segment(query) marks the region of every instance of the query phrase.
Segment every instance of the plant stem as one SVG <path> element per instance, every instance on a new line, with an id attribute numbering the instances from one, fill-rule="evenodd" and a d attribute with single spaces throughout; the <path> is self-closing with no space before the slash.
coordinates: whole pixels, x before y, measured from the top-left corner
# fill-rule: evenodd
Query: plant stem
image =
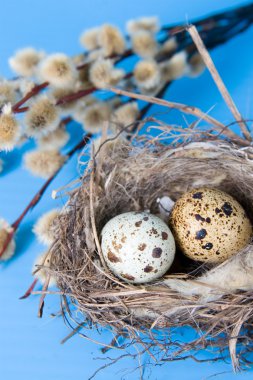
<path id="1" fill-rule="evenodd" d="M 75 100 L 77 100 L 90 94 L 91 94 L 97 90 L 97 88 L 96 87 L 92 87 L 87 89 L 77 91 L 77 92 L 67 95 L 59 99 L 56 103 L 56 105 L 63 105 L 67 103 L 71 102 Z"/>
<path id="2" fill-rule="evenodd" d="M 37 85 L 35 85 L 33 89 L 29 92 L 28 92 L 26 96 L 24 97 L 13 106 L 12 109 L 13 113 L 17 113 L 20 107 L 30 99 L 36 95 L 41 91 L 47 87 L 49 86 L 49 82 L 44 82 L 44 83 Z"/>
<path id="3" fill-rule="evenodd" d="M 25 299 L 29 297 L 34 289 L 38 281 L 38 280 L 36 277 L 34 280 L 23 296 L 22 296 L 18 299 Z"/>

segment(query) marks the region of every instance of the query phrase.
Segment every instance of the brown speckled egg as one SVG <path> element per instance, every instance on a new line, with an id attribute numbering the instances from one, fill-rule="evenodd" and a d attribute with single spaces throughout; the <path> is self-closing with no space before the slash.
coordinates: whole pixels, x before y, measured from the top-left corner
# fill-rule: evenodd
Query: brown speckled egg
<path id="1" fill-rule="evenodd" d="M 162 276 L 170 267 L 173 261 L 175 253 L 175 243 L 174 238 L 167 224 L 159 218 L 146 212 L 128 212 L 119 215 L 111 219 L 104 227 L 101 233 L 101 247 L 104 258 L 108 266 L 114 274 L 126 281 L 132 283 L 146 283 L 154 280 Z"/>
<path id="2" fill-rule="evenodd" d="M 186 256 L 194 260 L 202 262 L 217 263 L 222 262 L 244 247 L 250 242 L 252 234 L 252 226 L 242 206 L 230 195 L 222 191 L 215 189 L 203 187 L 189 191 L 179 198 L 175 204 L 170 217 L 170 225 L 178 246 Z"/>

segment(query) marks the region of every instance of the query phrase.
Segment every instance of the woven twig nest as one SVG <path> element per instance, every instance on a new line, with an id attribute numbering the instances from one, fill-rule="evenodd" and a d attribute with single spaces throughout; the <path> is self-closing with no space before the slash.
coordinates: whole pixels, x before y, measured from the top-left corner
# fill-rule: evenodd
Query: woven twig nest
<path id="1" fill-rule="evenodd" d="M 102 258 L 100 243 L 100 234 L 103 227 L 112 217 L 125 212 L 149 210 L 152 214 L 159 214 L 158 198 L 168 196 L 175 200 L 188 190 L 202 186 L 206 186 L 223 190 L 232 195 L 241 203 L 251 219 L 253 204 L 253 173 L 252 148 L 239 145 L 218 138 L 193 142 L 179 142 L 177 134 L 174 141 L 168 145 L 161 144 L 163 140 L 149 136 L 133 138 L 129 141 L 120 137 L 106 140 L 100 147 L 90 161 L 85 174 L 79 187 L 71 193 L 69 201 L 61 214 L 56 227 L 57 238 L 50 251 L 51 259 L 50 275 L 55 277 L 62 296 L 64 313 L 72 319 L 78 314 L 78 325 L 110 326 L 116 334 L 127 336 L 134 342 L 139 342 L 148 352 L 153 345 L 162 354 L 163 360 L 169 360 L 187 355 L 188 351 L 206 347 L 210 344 L 224 350 L 229 348 L 235 369 L 239 366 L 239 358 L 246 359 L 246 353 L 251 351 L 253 300 L 252 294 L 253 282 L 253 247 L 249 245 L 218 266 L 211 266 L 190 262 L 178 253 L 178 259 L 163 277 L 153 282 L 139 285 L 128 283 L 116 277 L 105 265 Z M 170 327 L 191 326 L 201 334 L 190 342 L 180 343 L 172 336 Z M 240 353 L 235 350 L 239 342 Z M 72 313 L 73 308 L 80 312 Z"/>

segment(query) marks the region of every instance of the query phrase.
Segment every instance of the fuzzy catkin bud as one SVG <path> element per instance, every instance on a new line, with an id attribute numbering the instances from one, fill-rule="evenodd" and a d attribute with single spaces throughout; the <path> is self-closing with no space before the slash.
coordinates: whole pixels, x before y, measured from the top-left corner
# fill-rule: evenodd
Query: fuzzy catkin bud
<path id="1" fill-rule="evenodd" d="M 107 134 L 104 136 L 99 135 L 99 136 L 93 139 L 92 140 L 92 145 L 95 154 L 97 153 L 100 155 L 104 155 L 108 157 L 110 157 L 110 153 L 114 151 L 119 146 L 122 141 L 125 141 L 124 136 L 121 134 L 115 138 L 115 134 L 112 133 L 107 131 Z M 86 149 L 90 151 L 91 147 L 87 145 Z"/>
<path id="2" fill-rule="evenodd" d="M 66 158 L 59 153 L 55 148 L 50 150 L 36 150 L 26 153 L 24 157 L 24 162 L 26 169 L 32 173 L 35 176 L 41 177 L 46 179 L 55 174 L 55 173 L 64 163 Z"/>
<path id="3" fill-rule="evenodd" d="M 88 88 L 92 87 L 92 84 L 89 79 L 89 69 L 90 69 L 89 65 L 83 67 L 78 70 L 78 78 L 76 87 L 78 86 L 83 88 L 81 89 Z M 93 59 L 90 60 L 93 61 Z M 97 53 L 97 50 L 96 51 Z"/>
<path id="4" fill-rule="evenodd" d="M 36 85 L 37 84 L 33 81 L 25 77 L 22 77 L 15 80 L 15 84 L 16 88 L 22 96 L 23 97 L 33 89 Z M 26 105 L 27 105 L 32 101 L 30 100 L 29 99 L 27 103 L 26 101 Z"/>
<path id="5" fill-rule="evenodd" d="M 27 77 L 35 75 L 37 67 L 41 60 L 44 56 L 44 52 L 34 50 L 36 49 L 29 47 L 17 51 L 14 56 L 10 57 L 9 60 L 9 64 L 11 68 L 16 74 Z"/>
<path id="6" fill-rule="evenodd" d="M 0 82 L 0 108 L 1 108 L 5 105 L 3 104 L 9 103 L 13 104 L 15 103 L 17 99 L 17 95 L 13 83 L 4 80 Z"/>
<path id="7" fill-rule="evenodd" d="M 114 130 L 118 126 L 122 128 L 132 124 L 133 123 L 137 120 L 139 112 L 137 102 L 131 102 L 124 104 L 117 108 L 114 112 L 112 116 L 112 124 Z"/>
<path id="8" fill-rule="evenodd" d="M 68 141 L 70 137 L 69 133 L 67 132 L 65 128 L 60 127 L 55 130 L 56 131 L 51 132 L 44 136 L 41 136 L 37 141 L 38 146 L 42 149 L 50 149 L 48 150 L 55 149 L 60 149 L 65 146 Z"/>
<path id="9" fill-rule="evenodd" d="M 97 60 L 98 59 L 99 59 L 103 58 L 104 54 L 103 56 L 103 50 L 100 48 L 93 50 L 89 52 L 88 57 L 89 62 L 93 62 Z"/>
<path id="10" fill-rule="evenodd" d="M 136 33 L 132 35 L 132 47 L 134 52 L 138 55 L 143 58 L 150 58 L 154 57 L 158 50 L 158 45 L 153 35 L 153 34 L 148 31 L 143 30 Z"/>
<path id="11" fill-rule="evenodd" d="M 96 102 L 96 103 L 86 107 L 80 112 L 79 113 L 76 118 L 82 125 L 84 130 L 87 132 L 93 133 L 97 133 L 101 131 L 105 125 L 109 120 L 111 111 L 109 105 L 104 102 Z"/>
<path id="12" fill-rule="evenodd" d="M 48 56 L 41 63 L 39 69 L 39 74 L 42 80 L 50 82 L 50 84 L 56 87 L 67 87 L 73 84 L 77 77 L 77 71 L 71 59 L 64 54 L 60 53 L 56 53 Z"/>
<path id="13" fill-rule="evenodd" d="M 102 48 L 104 56 L 110 56 L 114 54 L 121 54 L 124 52 L 125 48 L 125 41 L 119 29 L 113 26 L 108 24 L 104 24 L 99 30 L 98 37 L 98 43 L 101 48 Z"/>
<path id="14" fill-rule="evenodd" d="M 12 227 L 3 219 L 0 219 L 0 252 L 4 248 L 6 240 L 11 232 L 13 231 Z M 15 250 L 15 242 L 13 237 L 5 250 L 3 254 L 0 258 L 0 260 L 5 261 L 6 261 L 11 258 L 14 254 Z"/>
<path id="15" fill-rule="evenodd" d="M 90 71 L 90 81 L 98 88 L 106 88 L 106 87 L 111 85 L 115 85 L 122 79 L 124 75 L 124 71 L 120 69 L 115 69 L 111 60 L 109 59 L 99 59 L 91 66 Z"/>
<path id="16" fill-rule="evenodd" d="M 93 50 L 98 48 L 99 46 L 98 40 L 98 36 L 100 28 L 99 27 L 95 27 L 86 30 L 82 33 L 79 40 L 81 45 L 82 46 L 87 49 L 89 50 Z"/>
<path id="17" fill-rule="evenodd" d="M 160 29 L 159 20 L 157 17 L 142 17 L 138 19 L 132 19 L 127 22 L 126 27 L 128 34 L 132 35 L 133 34 L 139 31 L 148 31 L 154 33 L 155 33 Z"/>
<path id="18" fill-rule="evenodd" d="M 192 55 L 188 62 L 188 67 L 189 73 L 188 75 L 192 77 L 195 77 L 201 74 L 205 69 L 205 64 L 200 54 L 198 53 L 194 53 L 196 54 Z"/>
<path id="19" fill-rule="evenodd" d="M 52 100 L 45 96 L 40 96 L 42 97 L 37 98 L 30 107 L 26 114 L 25 119 L 25 127 L 26 125 L 25 131 L 28 136 L 34 137 L 38 137 L 46 134 L 55 130 L 58 126 L 60 120 L 60 116 L 57 108 Z"/>
<path id="20" fill-rule="evenodd" d="M 167 82 L 170 81 L 174 80 L 181 77 L 185 74 L 187 67 L 187 54 L 185 51 L 181 51 L 183 52 L 176 53 L 171 59 L 160 64 L 161 71 L 162 75 L 162 79 Z"/>
<path id="21" fill-rule="evenodd" d="M 147 60 L 148 61 L 141 61 L 135 66 L 134 71 L 134 77 L 137 84 L 140 88 L 141 89 L 148 90 L 153 88 L 159 85 L 161 78 L 159 67 L 155 61 L 151 61 Z"/>
<path id="22" fill-rule="evenodd" d="M 55 233 L 54 235 L 53 226 L 55 221 L 58 216 L 60 211 L 58 209 L 54 209 L 44 214 L 39 218 L 34 226 L 33 231 L 40 242 L 46 245 L 50 245 L 54 242 L 55 238 Z"/>
<path id="23" fill-rule="evenodd" d="M 18 140 L 20 136 L 20 127 L 15 117 L 11 112 L 11 107 L 7 105 L 3 107 L 2 113 L 0 116 L 0 151 L 9 151 L 13 149 Z"/>
<path id="24" fill-rule="evenodd" d="M 161 52 L 167 53 L 171 53 L 176 50 L 178 46 L 177 40 L 174 36 L 165 41 L 161 47 Z"/>
<path id="25" fill-rule="evenodd" d="M 73 94 L 73 92 L 77 91 L 81 88 L 77 85 L 73 88 L 53 88 L 49 96 L 53 101 L 53 103 L 57 103 L 58 100 L 66 96 Z M 59 109 L 62 117 L 70 114 L 75 109 L 78 104 L 78 100 L 72 100 L 74 101 L 69 101 L 65 103 L 58 105 L 57 104 L 57 109 Z"/>
<path id="26" fill-rule="evenodd" d="M 34 264 L 32 272 L 34 273 L 34 277 L 38 279 L 43 286 L 47 280 L 49 273 L 47 269 L 51 268 L 50 267 L 51 259 L 51 254 L 47 252 L 45 252 L 37 257 Z M 50 287 L 54 286 L 56 282 L 54 277 L 50 276 L 49 287 Z"/>

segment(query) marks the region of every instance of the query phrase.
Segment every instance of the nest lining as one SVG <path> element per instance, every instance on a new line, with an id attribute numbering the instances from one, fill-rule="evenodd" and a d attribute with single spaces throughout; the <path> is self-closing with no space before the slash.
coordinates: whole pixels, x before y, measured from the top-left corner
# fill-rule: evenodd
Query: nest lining
<path id="1" fill-rule="evenodd" d="M 222 350 L 229 347 L 235 369 L 239 366 L 239 358 L 236 352 L 237 338 L 242 325 L 247 332 L 247 338 L 245 351 L 250 351 L 251 332 L 250 326 L 253 309 L 253 298 L 251 292 L 253 285 L 253 249 L 251 245 L 216 268 L 190 262 L 178 254 L 179 259 L 162 278 L 144 285 L 130 284 L 119 279 L 108 270 L 102 258 L 99 237 L 102 227 L 113 217 L 123 212 L 148 210 L 155 215 L 159 213 L 157 198 L 167 195 L 175 200 L 183 193 L 193 188 L 205 186 L 221 189 L 235 197 L 243 206 L 251 218 L 253 205 L 253 163 L 251 159 L 252 148 L 239 148 L 222 140 L 183 144 L 176 147 L 163 145 L 156 139 L 135 138 L 130 142 L 120 137 L 116 140 L 107 140 L 100 148 L 94 158 L 89 164 L 80 187 L 73 192 L 64 211 L 60 216 L 55 231 L 57 238 L 51 249 L 51 266 L 48 272 L 56 278 L 58 286 L 62 293 L 66 312 L 73 318 L 68 304 L 73 305 L 81 313 L 83 320 L 93 325 L 111 326 L 115 333 L 126 334 L 135 341 L 144 342 L 138 333 L 145 332 L 156 346 L 158 341 L 154 336 L 155 329 L 164 332 L 160 349 L 169 357 L 168 349 L 172 344 L 166 329 L 172 327 L 189 325 L 207 332 L 188 344 L 182 345 L 173 353 L 174 357 L 190 350 L 205 346 L 211 342 Z"/>

